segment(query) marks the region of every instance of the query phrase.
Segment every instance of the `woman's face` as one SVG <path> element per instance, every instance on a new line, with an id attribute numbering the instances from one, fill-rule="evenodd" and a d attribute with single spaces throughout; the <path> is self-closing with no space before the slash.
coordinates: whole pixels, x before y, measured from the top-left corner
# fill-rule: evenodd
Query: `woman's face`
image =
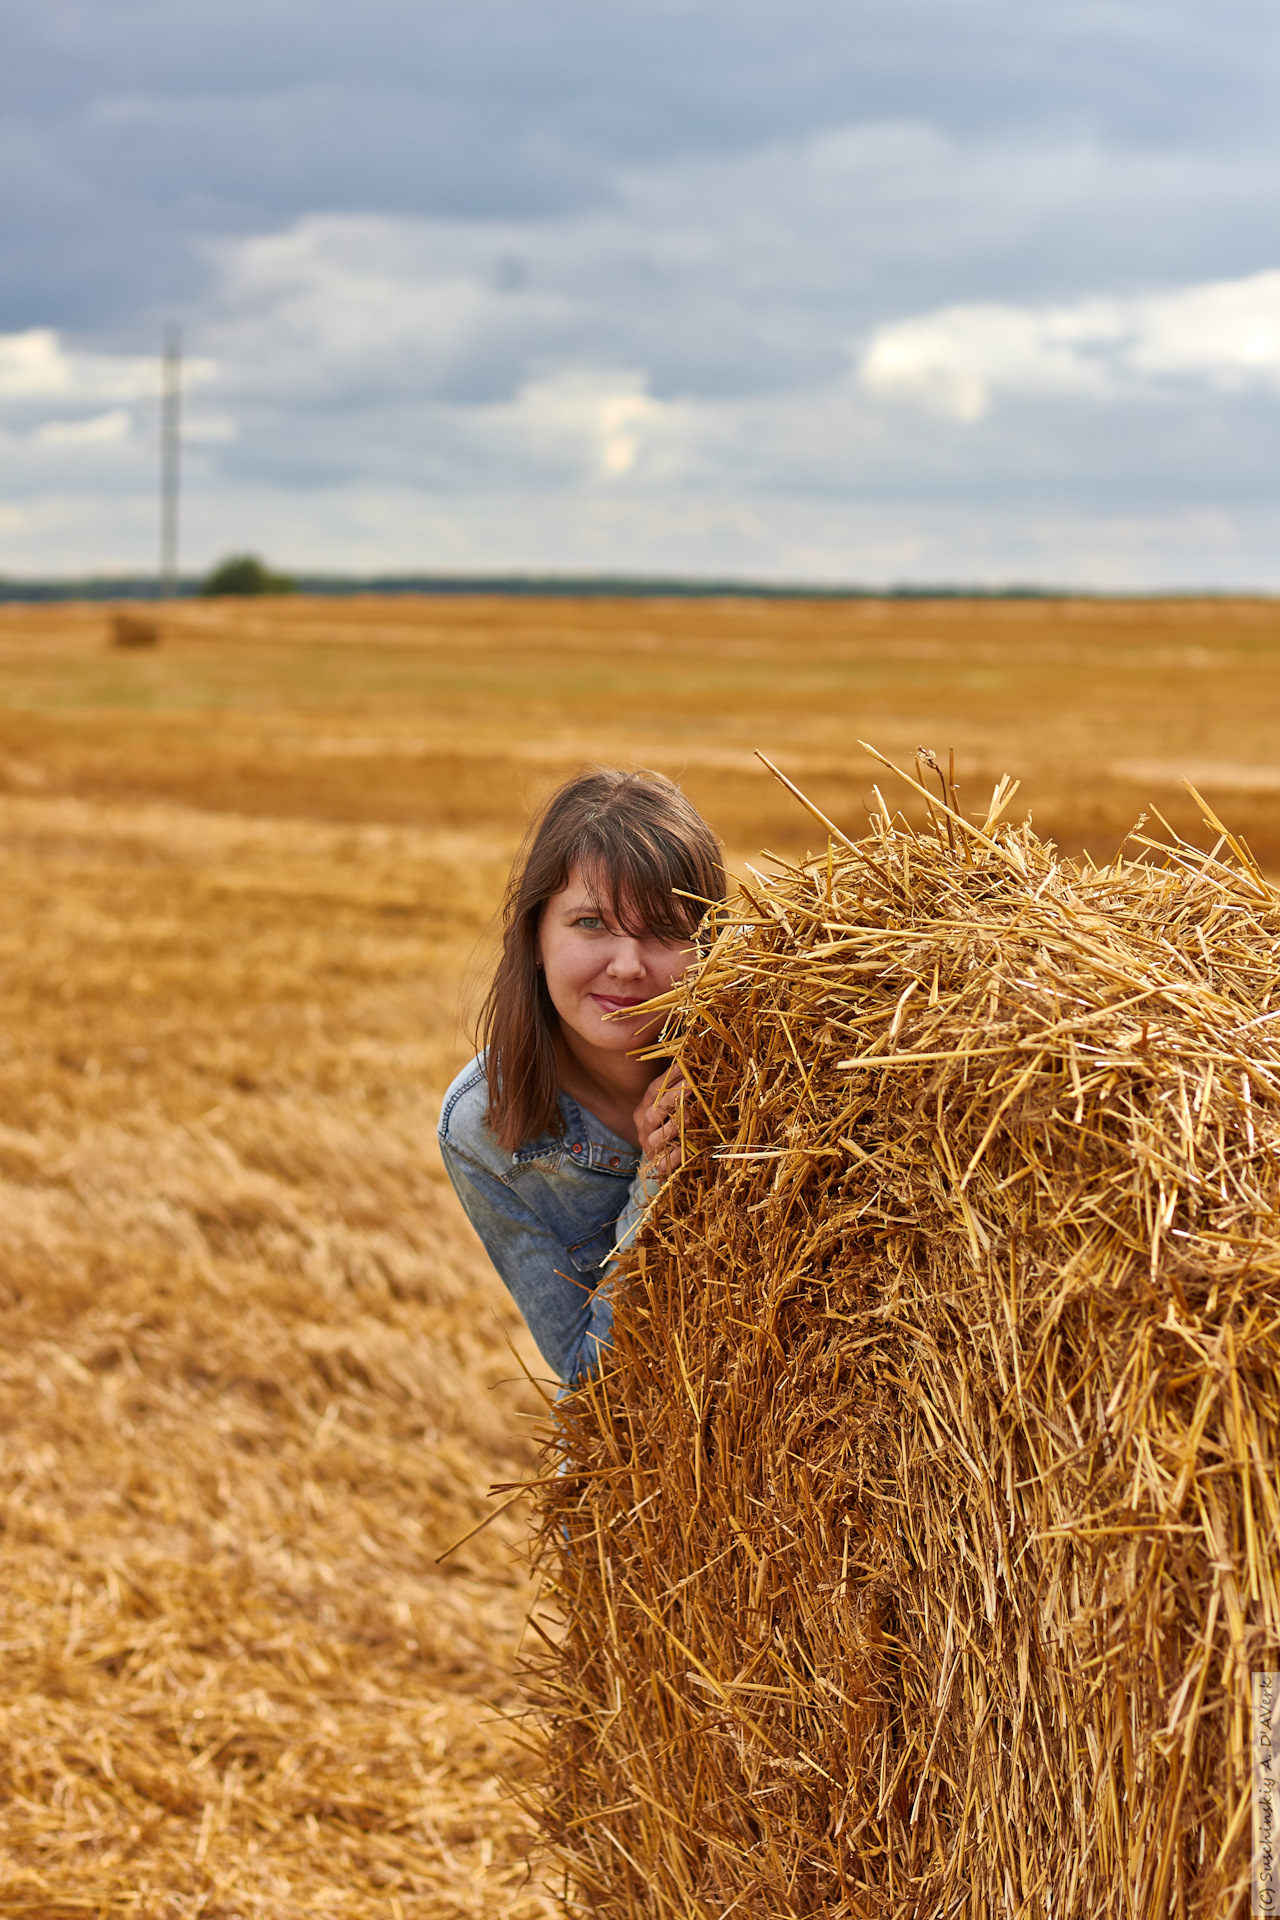
<path id="1" fill-rule="evenodd" d="M 623 1011 L 666 992 L 684 972 L 692 956 L 692 947 L 649 936 L 635 937 L 621 928 L 612 907 L 602 902 L 595 886 L 575 866 L 563 888 L 545 902 L 540 919 L 537 950 L 551 1000 L 567 1033 L 593 1049 L 622 1054 L 648 1042 L 660 1028 L 662 1015 L 628 1019 Z"/>

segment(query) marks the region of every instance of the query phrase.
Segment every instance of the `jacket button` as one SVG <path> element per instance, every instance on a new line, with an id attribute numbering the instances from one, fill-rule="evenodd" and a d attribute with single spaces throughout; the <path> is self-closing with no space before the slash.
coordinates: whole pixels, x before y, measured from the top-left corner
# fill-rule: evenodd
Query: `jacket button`
<path id="1" fill-rule="evenodd" d="M 617 1167 L 619 1164 L 619 1156 L 611 1156 L 608 1164 L 612 1167 Z"/>
<path id="2" fill-rule="evenodd" d="M 571 1148 L 572 1153 L 576 1155 L 580 1155 L 582 1151 L 582 1147 L 580 1144 L 574 1143 Z"/>

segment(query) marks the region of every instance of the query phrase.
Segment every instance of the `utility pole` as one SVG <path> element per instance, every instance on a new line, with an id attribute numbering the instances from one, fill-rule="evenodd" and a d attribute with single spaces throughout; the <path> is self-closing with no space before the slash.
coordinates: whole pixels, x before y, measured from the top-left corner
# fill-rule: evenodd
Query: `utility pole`
<path id="1" fill-rule="evenodd" d="M 175 599 L 178 590 L 179 508 L 182 340 L 180 327 L 175 323 L 166 328 L 162 362 L 160 588 L 162 598 Z"/>

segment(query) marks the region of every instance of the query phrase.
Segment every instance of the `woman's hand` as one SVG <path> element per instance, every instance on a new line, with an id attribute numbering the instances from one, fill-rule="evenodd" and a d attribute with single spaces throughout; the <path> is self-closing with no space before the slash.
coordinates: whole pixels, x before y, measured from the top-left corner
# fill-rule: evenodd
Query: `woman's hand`
<path id="1" fill-rule="evenodd" d="M 663 1178 L 678 1169 L 682 1159 L 679 1109 L 684 1096 L 685 1081 L 678 1068 L 669 1067 L 649 1085 L 634 1113 L 644 1170 Z"/>

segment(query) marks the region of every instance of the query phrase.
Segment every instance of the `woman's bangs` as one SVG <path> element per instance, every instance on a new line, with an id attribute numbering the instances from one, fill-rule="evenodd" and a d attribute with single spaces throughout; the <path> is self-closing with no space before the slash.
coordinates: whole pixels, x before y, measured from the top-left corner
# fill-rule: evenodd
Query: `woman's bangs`
<path id="1" fill-rule="evenodd" d="M 675 870 L 665 850 L 632 833 L 618 843 L 603 846 L 591 835 L 593 844 L 583 847 L 577 862 L 599 905 L 610 913 L 620 928 L 634 938 L 655 937 L 669 941 L 690 940 L 705 910 L 700 901 L 683 897 L 693 891 L 686 874 Z"/>

